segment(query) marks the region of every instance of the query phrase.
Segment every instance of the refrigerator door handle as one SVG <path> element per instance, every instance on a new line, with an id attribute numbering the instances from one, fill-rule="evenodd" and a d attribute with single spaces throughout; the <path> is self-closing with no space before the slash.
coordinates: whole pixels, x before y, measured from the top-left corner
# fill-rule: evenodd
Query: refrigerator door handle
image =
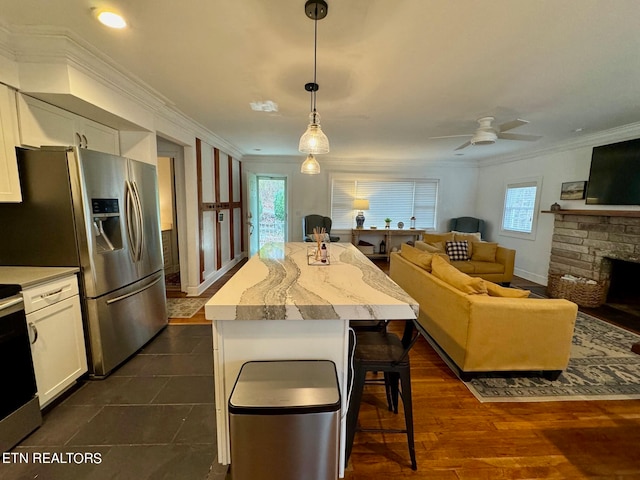
<path id="1" fill-rule="evenodd" d="M 139 228 L 138 232 L 137 255 L 138 262 L 142 259 L 144 240 L 145 235 L 144 228 L 144 221 L 142 207 L 142 201 L 141 203 L 138 187 L 136 181 L 131 182 L 133 187 L 134 198 L 136 202 L 136 208 Z"/>
<path id="2" fill-rule="evenodd" d="M 130 182 L 125 180 L 125 211 L 127 231 L 127 236 L 129 244 L 129 252 L 134 263 L 137 261 L 137 218 L 133 215 L 135 215 L 134 207 L 135 201 L 133 197 L 133 190 Z"/>
<path id="3" fill-rule="evenodd" d="M 109 305 L 124 300 L 140 293 L 150 288 L 164 278 L 161 276 L 149 284 L 134 291 L 120 296 L 106 301 L 106 304 Z"/>

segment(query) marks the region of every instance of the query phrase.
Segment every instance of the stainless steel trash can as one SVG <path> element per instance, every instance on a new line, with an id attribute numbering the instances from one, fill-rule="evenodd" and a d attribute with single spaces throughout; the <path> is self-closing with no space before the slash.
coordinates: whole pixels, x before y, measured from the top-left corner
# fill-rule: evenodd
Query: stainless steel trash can
<path id="1" fill-rule="evenodd" d="M 339 448 L 340 396 L 335 365 L 332 361 L 316 360 L 295 361 L 254 361 L 243 364 L 229 399 L 231 458 L 231 476 L 233 480 L 335 480 L 338 476 Z"/>

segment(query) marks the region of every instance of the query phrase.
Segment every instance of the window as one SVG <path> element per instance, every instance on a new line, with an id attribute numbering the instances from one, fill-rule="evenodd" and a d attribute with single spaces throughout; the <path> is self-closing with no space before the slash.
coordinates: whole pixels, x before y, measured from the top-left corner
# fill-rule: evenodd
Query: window
<path id="1" fill-rule="evenodd" d="M 541 181 L 538 179 L 506 184 L 506 188 L 502 224 L 502 233 L 509 235 L 527 238 L 535 234 L 537 201 Z"/>
<path id="2" fill-rule="evenodd" d="M 413 215 L 416 219 L 416 228 L 431 229 L 435 228 L 438 181 L 433 179 L 417 180 L 371 180 L 333 179 L 332 186 L 331 209 L 331 216 L 333 223 L 332 229 L 350 229 L 355 227 L 355 217 L 357 212 L 353 207 L 353 199 L 360 198 L 369 200 L 369 210 L 364 212 L 365 219 L 365 228 L 371 226 L 384 227 L 385 218 L 392 218 L 392 228 L 401 221 L 405 224 L 405 228 L 410 228 L 410 220 Z"/>

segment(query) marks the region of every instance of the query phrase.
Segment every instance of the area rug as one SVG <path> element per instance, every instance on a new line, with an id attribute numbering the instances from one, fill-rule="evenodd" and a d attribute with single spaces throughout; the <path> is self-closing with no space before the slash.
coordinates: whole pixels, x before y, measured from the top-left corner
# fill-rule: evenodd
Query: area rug
<path id="1" fill-rule="evenodd" d="M 168 298 L 167 300 L 168 318 L 192 318 L 208 300 L 205 298 Z"/>
<path id="2" fill-rule="evenodd" d="M 482 402 L 528 402 L 578 400 L 609 400 L 640 399 L 640 356 L 630 351 L 632 344 L 640 341 L 640 336 L 579 311 L 577 318 L 568 368 L 553 382 L 537 376 L 515 376 L 488 375 L 473 379 L 465 384 L 474 395 Z"/>
<path id="3" fill-rule="evenodd" d="M 165 276 L 165 288 L 169 291 L 181 291 L 180 272 L 176 272 Z"/>

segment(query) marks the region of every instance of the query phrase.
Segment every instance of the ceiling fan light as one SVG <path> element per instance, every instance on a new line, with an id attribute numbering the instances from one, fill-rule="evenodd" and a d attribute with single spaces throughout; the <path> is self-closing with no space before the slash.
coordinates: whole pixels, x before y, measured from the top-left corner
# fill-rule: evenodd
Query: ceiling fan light
<path id="1" fill-rule="evenodd" d="M 324 154 L 330 152 L 329 140 L 322 130 L 319 121 L 319 115 L 315 112 L 310 113 L 310 122 L 306 130 L 300 138 L 299 147 L 299 152 L 310 154 Z"/>
<path id="2" fill-rule="evenodd" d="M 309 154 L 301 166 L 301 173 L 305 174 L 309 174 L 311 175 L 320 173 L 320 166 L 313 154 Z"/>
<path id="3" fill-rule="evenodd" d="M 470 142 L 473 145 L 490 145 L 496 143 L 497 136 L 494 132 L 490 131 L 482 131 L 480 130 L 475 133 Z"/>

